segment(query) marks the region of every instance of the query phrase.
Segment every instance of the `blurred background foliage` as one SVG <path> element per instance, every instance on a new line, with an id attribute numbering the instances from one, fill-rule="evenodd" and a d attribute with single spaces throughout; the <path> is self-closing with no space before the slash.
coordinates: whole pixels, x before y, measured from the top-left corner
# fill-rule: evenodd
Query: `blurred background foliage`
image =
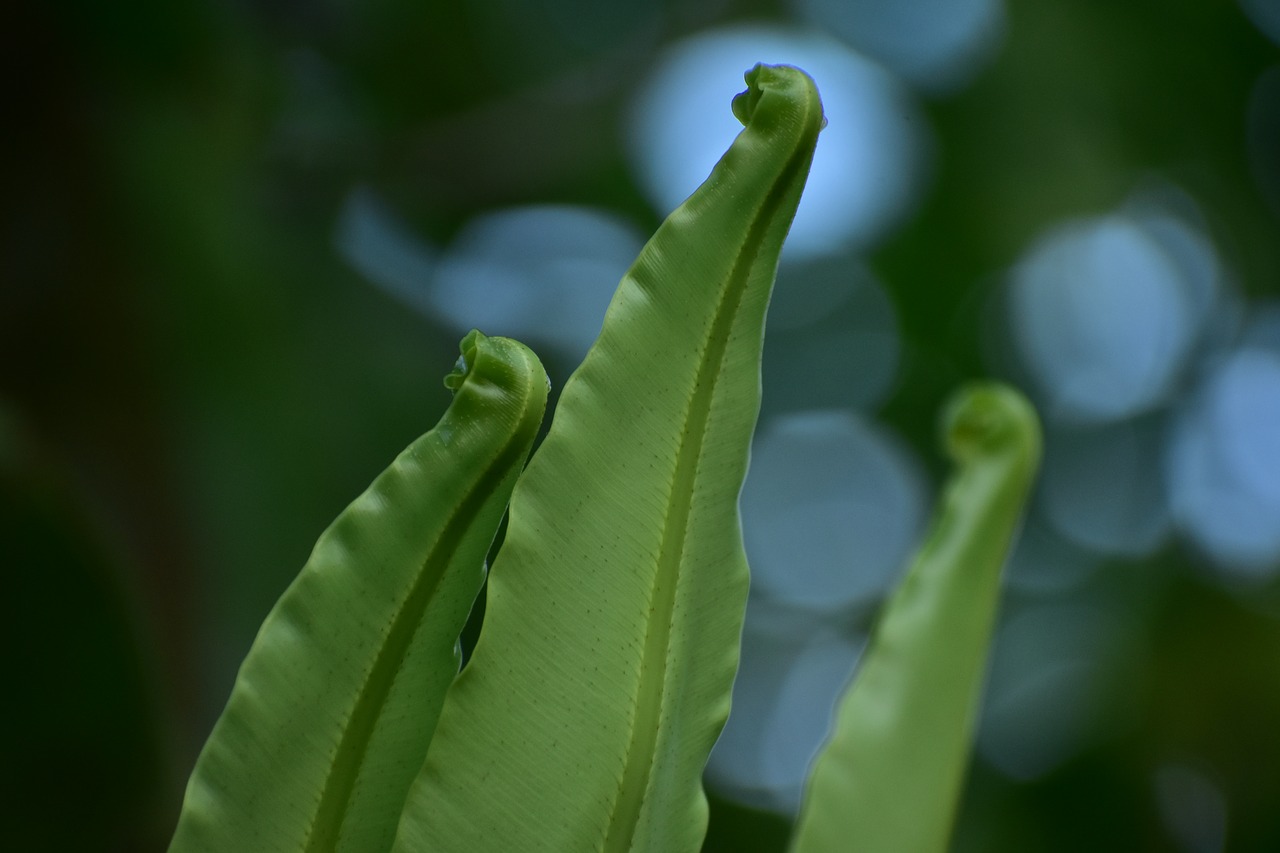
<path id="1" fill-rule="evenodd" d="M 1022 0 L 702 0 L 649 4 L 581 0 L 132 2 L 67 2 L 7 7 L 0 33 L 8 89 L 0 331 L 0 554 L 5 582 L 4 850 L 162 850 L 176 815 L 184 781 L 260 622 L 327 522 L 448 404 L 441 382 L 468 327 L 527 338 L 560 386 L 592 338 L 613 287 L 643 239 L 705 174 L 734 131 L 728 103 L 753 61 L 793 62 L 815 75 L 831 120 L 780 276 L 766 349 L 764 412 L 742 510 L 755 579 L 734 714 L 710 765 L 712 850 L 781 850 L 806 766 L 875 611 L 922 526 L 943 469 L 933 433 L 938 403 L 962 379 L 989 374 L 1016 381 L 1038 400 L 1049 428 L 1045 476 L 1013 562 L 979 741 L 955 850 L 1280 850 L 1280 839 L 1280 51 L 1280 7 L 1270 0 Z"/>

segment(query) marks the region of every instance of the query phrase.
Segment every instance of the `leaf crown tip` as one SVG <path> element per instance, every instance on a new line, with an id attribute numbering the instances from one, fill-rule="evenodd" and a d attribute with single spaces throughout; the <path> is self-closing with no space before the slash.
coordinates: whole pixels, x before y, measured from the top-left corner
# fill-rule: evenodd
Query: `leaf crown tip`
<path id="1" fill-rule="evenodd" d="M 802 69 L 789 65 L 770 65 L 763 63 L 757 63 L 743 75 L 747 88 L 733 98 L 731 105 L 734 115 L 745 126 L 749 124 L 766 89 L 776 87 L 789 87 L 798 85 L 803 90 L 817 100 L 817 89 L 810 76 Z M 826 117 L 822 114 L 820 128 L 825 128 L 828 124 Z"/>
<path id="2" fill-rule="evenodd" d="M 943 419 L 944 441 L 949 454 L 959 462 L 981 455 L 1020 449 L 1034 456 L 1039 454 L 1040 430 L 1038 418 L 1030 402 L 1016 389 L 998 382 L 981 382 L 965 386 L 954 395 L 947 406 Z"/>
<path id="3" fill-rule="evenodd" d="M 478 330 L 473 329 L 464 336 L 459 345 L 460 354 L 452 370 L 443 379 L 446 388 L 455 393 L 462 385 L 474 366 L 478 347 L 487 337 Z"/>

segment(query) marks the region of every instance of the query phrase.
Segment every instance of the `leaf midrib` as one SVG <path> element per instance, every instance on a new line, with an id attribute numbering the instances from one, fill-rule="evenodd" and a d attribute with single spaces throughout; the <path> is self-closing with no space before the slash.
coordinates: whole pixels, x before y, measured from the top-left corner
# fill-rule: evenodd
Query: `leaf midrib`
<path id="1" fill-rule="evenodd" d="M 621 780 L 602 848 L 607 853 L 631 851 L 640 813 L 648 790 L 667 684 L 667 674 L 674 607 L 692 505 L 692 495 L 711 410 L 711 403 L 728 346 L 730 333 L 765 235 L 780 209 L 780 197 L 786 194 L 806 154 L 804 144 L 794 152 L 774 182 L 751 224 L 731 272 L 708 333 L 704 358 L 700 362 L 693 393 L 686 409 L 658 562 L 650 598 L 650 612 L 667 618 L 649 618 L 643 649 L 635 712 Z"/>

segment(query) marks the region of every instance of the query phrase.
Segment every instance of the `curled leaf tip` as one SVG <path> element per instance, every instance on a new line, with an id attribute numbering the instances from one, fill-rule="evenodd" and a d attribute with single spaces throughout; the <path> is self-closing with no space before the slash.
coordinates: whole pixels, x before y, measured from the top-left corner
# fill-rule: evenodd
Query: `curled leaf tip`
<path id="1" fill-rule="evenodd" d="M 460 355 L 455 364 L 454 368 L 444 378 L 444 386 L 454 393 L 461 387 L 475 363 L 477 348 L 487 337 L 478 330 L 473 329 L 464 336 L 459 345 Z"/>
<path id="2" fill-rule="evenodd" d="M 744 73 L 744 78 L 748 88 L 734 97 L 731 103 L 731 107 L 734 115 L 744 125 L 748 125 L 761 96 L 761 91 L 757 83 L 762 64 L 757 64 L 751 69 Z"/>
<path id="3" fill-rule="evenodd" d="M 945 445 L 950 456 L 958 462 L 964 462 L 977 456 L 1014 453 L 1038 458 L 1041 440 L 1039 421 L 1033 407 L 1022 394 L 1010 386 L 993 382 L 981 382 L 968 385 L 957 391 L 948 404 L 942 421 Z"/>
<path id="4" fill-rule="evenodd" d="M 791 65 L 770 65 L 758 63 L 744 74 L 747 89 L 734 97 L 731 105 L 733 113 L 744 126 L 748 125 L 756 114 L 759 104 L 768 92 L 775 90 L 783 94 L 788 99 L 799 102 L 810 102 L 817 105 L 820 118 L 819 129 L 826 127 L 827 120 L 821 113 L 821 106 L 816 86 L 807 73 Z"/>

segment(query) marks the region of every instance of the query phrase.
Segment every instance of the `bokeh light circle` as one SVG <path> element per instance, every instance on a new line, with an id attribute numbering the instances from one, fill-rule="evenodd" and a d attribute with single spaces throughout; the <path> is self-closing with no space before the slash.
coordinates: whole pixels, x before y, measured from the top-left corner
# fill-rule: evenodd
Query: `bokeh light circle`
<path id="1" fill-rule="evenodd" d="M 1002 0 L 795 0 L 794 4 L 805 19 L 833 33 L 917 86 L 933 91 L 950 91 L 968 82 L 993 54 L 1001 42 L 1004 31 L 1005 12 Z"/>
<path id="2" fill-rule="evenodd" d="M 1200 334 L 1205 317 L 1203 296 L 1180 260 L 1172 257 L 1159 239 L 1131 217 L 1118 215 L 1062 225 L 1040 239 L 1014 271 L 1010 287 L 1009 315 L 1014 337 L 1023 361 L 1037 385 L 1049 418 L 1070 422 L 1102 422 L 1128 417 L 1150 410 L 1168 398 Z M 1168 240 L 1171 232 L 1161 231 L 1160 236 Z"/>
<path id="3" fill-rule="evenodd" d="M 747 610 L 738 676 L 734 684 L 731 714 L 707 764 L 707 780 L 719 793 L 747 805 L 790 816 L 797 814 L 811 763 L 828 735 L 840 696 L 849 683 L 866 641 L 865 636 L 816 619 L 810 611 L 781 604 L 753 594 Z"/>
<path id="4" fill-rule="evenodd" d="M 899 575 L 923 525 L 927 501 L 926 490 L 913 457 L 890 436 L 848 411 L 813 411 L 783 415 L 764 423 L 753 444 L 751 464 L 741 501 L 745 543 L 753 574 L 753 589 L 778 600 L 827 612 L 846 611 L 881 596 Z"/>
<path id="5" fill-rule="evenodd" d="M 546 205 L 501 210 L 475 218 L 460 231 L 438 264 L 428 297 L 433 310 L 459 328 L 479 328 L 487 334 L 499 334 L 554 346 L 575 362 L 583 357 L 599 332 L 606 309 L 620 281 L 641 248 L 642 239 L 631 226 L 614 215 L 583 207 Z"/>
<path id="6" fill-rule="evenodd" d="M 744 88 L 743 73 L 759 62 L 795 65 L 810 73 L 819 88 L 829 124 L 820 136 L 808 183 L 785 248 L 788 257 L 812 256 L 871 244 L 904 215 L 920 188 L 925 160 L 924 122 L 901 85 L 879 66 L 832 39 L 812 33 L 764 27 L 741 27 L 714 31 L 679 42 L 665 53 L 638 92 L 628 129 L 628 142 L 640 184 L 660 213 L 672 211 L 702 182 L 742 128 L 729 108 L 731 96 Z"/>
<path id="7" fill-rule="evenodd" d="M 1280 433 L 1276 427 L 1280 403 L 1280 354 L 1248 346 L 1227 356 L 1209 369 L 1198 394 L 1181 408 L 1166 457 L 1172 511 L 1181 528 L 1218 568 L 1238 579 L 1266 579 L 1280 570 L 1280 495 L 1276 486 L 1280 478 Z"/>

